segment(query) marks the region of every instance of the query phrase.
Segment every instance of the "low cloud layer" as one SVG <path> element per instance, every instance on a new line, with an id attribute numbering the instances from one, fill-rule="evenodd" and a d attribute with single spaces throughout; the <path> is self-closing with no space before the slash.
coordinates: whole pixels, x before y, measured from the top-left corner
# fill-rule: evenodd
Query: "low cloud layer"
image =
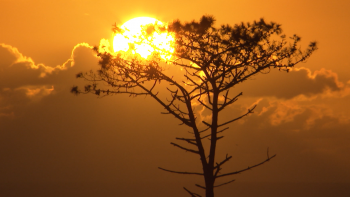
<path id="1" fill-rule="evenodd" d="M 346 83 L 339 81 L 336 73 L 335 73 L 330 70 L 324 69 L 317 70 L 313 72 L 310 69 L 301 67 L 303 68 L 293 68 L 288 74 L 284 71 L 272 70 L 267 74 L 261 74 L 255 77 L 255 79 L 249 80 L 243 84 L 239 85 L 238 89 L 242 89 L 246 96 L 263 97 L 274 97 L 284 99 L 290 99 L 302 95 L 306 97 L 311 97 L 323 94 L 326 92 L 334 93 L 343 91 L 349 88 Z"/>
<path id="2" fill-rule="evenodd" d="M 1 61 L 0 66 L 0 156 L 7 161 L 0 170 L 0 182 L 10 181 L 15 182 L 46 181 L 103 181 L 121 183 L 128 179 L 132 184 L 136 180 L 147 182 L 150 176 L 156 177 L 151 181 L 159 181 L 171 178 L 179 182 L 187 178 L 172 176 L 156 170 L 158 166 L 176 169 L 197 169 L 197 158 L 173 148 L 169 143 L 176 137 L 186 137 L 187 129 L 181 126 L 177 126 L 178 122 L 169 116 L 159 114 L 163 109 L 148 97 L 131 98 L 119 95 L 100 99 L 93 95 L 84 95 L 76 96 L 70 93 L 72 85 L 81 85 L 85 81 L 74 78 L 77 73 L 97 68 L 97 59 L 88 44 L 79 44 L 72 49 L 71 56 L 60 65 L 51 67 L 41 64 L 37 64 L 30 58 L 20 53 L 16 48 L 2 44 L 0 48 Z M 349 174 L 343 173 L 350 164 L 347 154 L 350 150 L 348 143 L 350 122 L 350 113 L 346 108 L 350 100 L 349 82 L 339 81 L 336 73 L 326 69 L 312 71 L 306 68 L 298 68 L 287 73 L 273 70 L 268 75 L 261 74 L 234 88 L 232 92 L 243 92 L 243 96 L 235 103 L 220 114 L 220 121 L 224 122 L 245 113 L 252 105 L 257 104 L 256 112 L 230 125 L 230 129 L 224 132 L 225 137 L 220 141 L 218 159 L 222 158 L 227 153 L 237 159 L 226 167 L 227 171 L 239 169 L 266 159 L 266 148 L 270 147 L 270 154 L 277 153 L 277 157 L 260 169 L 254 169 L 253 173 L 241 175 L 236 179 L 247 181 L 251 180 L 278 182 L 282 180 L 293 182 L 304 180 L 312 182 L 346 182 Z M 201 118 L 209 118 L 204 111 Z"/>
<path id="3" fill-rule="evenodd" d="M 13 117 L 16 110 L 20 110 L 20 106 L 26 105 L 31 102 L 36 102 L 49 95 L 56 93 L 64 88 L 67 89 L 66 85 L 70 83 L 73 84 L 74 76 L 79 70 L 90 69 L 97 60 L 94 56 L 91 49 L 92 47 L 86 43 L 79 43 L 72 50 L 71 56 L 65 62 L 60 65 L 54 66 L 48 66 L 42 63 L 36 64 L 32 58 L 26 56 L 19 52 L 17 48 L 4 44 L 0 44 L 0 60 L 1 58 L 0 67 L 0 117 L 10 116 Z M 86 65 L 81 64 L 81 66 L 73 67 L 78 62 L 83 63 L 85 58 L 91 62 Z M 96 61 L 91 61 L 94 57 Z"/>

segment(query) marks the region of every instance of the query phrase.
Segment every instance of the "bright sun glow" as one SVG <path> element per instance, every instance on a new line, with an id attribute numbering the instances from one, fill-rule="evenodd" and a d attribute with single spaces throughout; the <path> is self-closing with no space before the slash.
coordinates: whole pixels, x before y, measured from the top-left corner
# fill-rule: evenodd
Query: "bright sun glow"
<path id="1" fill-rule="evenodd" d="M 170 60 L 171 56 L 175 49 L 172 47 L 174 40 L 173 36 L 172 36 L 166 32 L 161 32 L 158 27 L 166 27 L 162 22 L 150 17 L 139 17 L 130 20 L 126 22 L 121 26 L 122 32 L 118 33 L 114 36 L 113 44 L 114 52 L 124 51 L 125 52 L 132 52 L 132 54 L 138 54 L 145 59 L 150 56 L 154 52 L 158 52 L 161 58 L 165 60 Z M 153 24 L 156 30 L 150 33 L 151 34 L 142 33 L 142 27 Z"/>

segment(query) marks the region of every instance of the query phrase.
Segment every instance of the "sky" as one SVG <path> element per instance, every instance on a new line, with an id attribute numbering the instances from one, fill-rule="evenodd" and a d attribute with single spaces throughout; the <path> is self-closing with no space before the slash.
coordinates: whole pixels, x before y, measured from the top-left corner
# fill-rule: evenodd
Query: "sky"
<path id="1" fill-rule="evenodd" d="M 227 172 L 241 169 L 264 160 L 268 147 L 271 154 L 278 154 L 275 158 L 260 167 L 235 176 L 236 181 L 217 190 L 217 196 L 251 196 L 289 197 L 323 196 L 350 196 L 350 67 L 349 54 L 350 38 L 349 13 L 350 0 L 291 1 L 265 0 L 200 1 L 196 0 L 161 1 L 59 0 L 0 0 L 0 195 L 9 197 L 26 196 L 65 196 L 69 197 L 118 196 L 130 197 L 135 196 L 185 196 L 184 186 L 197 192 L 202 192 L 193 184 L 203 181 L 197 177 L 172 174 L 159 170 L 158 167 L 182 170 L 200 169 L 199 159 L 170 145 L 178 137 L 186 136 L 187 129 L 172 117 L 160 114 L 163 109 L 149 97 L 130 98 L 124 94 L 99 98 L 93 95 L 72 95 L 69 90 L 75 85 L 83 85 L 84 81 L 74 78 L 78 72 L 97 69 L 97 59 L 89 46 L 97 46 L 102 38 L 112 41 L 111 27 L 115 23 L 120 25 L 133 18 L 143 16 L 152 17 L 164 22 L 170 22 L 175 19 L 183 21 L 198 20 L 203 14 L 213 15 L 216 19 L 216 25 L 249 22 L 262 18 L 279 23 L 287 36 L 298 35 L 302 38 L 301 47 L 305 49 L 310 41 L 317 41 L 319 48 L 306 62 L 298 64 L 295 69 L 288 73 L 273 70 L 267 74 L 261 74 L 232 89 L 237 93 L 243 91 L 243 96 L 220 116 L 223 121 L 244 113 L 248 107 L 258 103 L 255 113 L 231 125 L 218 145 L 218 157 L 224 157 L 227 153 L 233 156 L 232 161 L 224 168 Z"/>

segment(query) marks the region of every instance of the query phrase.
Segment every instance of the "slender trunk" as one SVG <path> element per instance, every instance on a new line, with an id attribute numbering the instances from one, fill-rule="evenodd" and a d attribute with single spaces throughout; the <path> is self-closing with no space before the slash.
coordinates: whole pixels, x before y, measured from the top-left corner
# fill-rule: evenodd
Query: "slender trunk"
<path id="1" fill-rule="evenodd" d="M 205 179 L 206 183 L 206 197 L 214 197 L 214 184 L 215 180 L 214 173 L 215 155 L 216 151 L 217 133 L 218 113 L 218 93 L 214 90 L 213 96 L 212 121 L 211 126 L 212 124 L 211 133 L 211 139 L 209 156 L 209 160 L 207 168 L 207 175 Z"/>
<path id="2" fill-rule="evenodd" d="M 209 197 L 214 197 L 214 185 L 213 172 L 211 171 L 207 171 L 209 172 L 205 174 L 206 191 L 206 195 L 204 196 Z"/>
<path id="3" fill-rule="evenodd" d="M 208 166 L 209 166 L 206 159 L 206 156 L 203 145 L 202 143 L 200 134 L 195 122 L 195 116 L 193 112 L 191 103 L 189 100 L 186 104 L 189 112 L 189 117 L 191 121 L 192 121 L 194 125 L 192 126 L 196 141 L 197 147 L 199 152 L 200 158 L 202 165 L 204 175 L 206 186 L 209 185 L 213 185 L 212 177 L 213 173 L 212 171 L 208 171 Z M 209 197 L 214 197 L 213 188 L 212 186 L 212 189 L 207 191 L 211 191 L 211 193 L 209 195 L 207 192 L 206 196 Z"/>

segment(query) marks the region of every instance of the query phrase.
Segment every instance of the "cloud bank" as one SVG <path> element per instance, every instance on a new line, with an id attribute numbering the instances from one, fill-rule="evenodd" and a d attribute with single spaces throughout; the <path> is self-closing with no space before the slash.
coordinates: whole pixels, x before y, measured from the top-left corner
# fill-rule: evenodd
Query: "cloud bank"
<path id="1" fill-rule="evenodd" d="M 168 116 L 157 115 L 163 110 L 148 98 L 132 98 L 121 96 L 98 99 L 93 95 L 77 97 L 70 93 L 70 87 L 84 83 L 84 81 L 75 79 L 75 75 L 81 71 L 96 70 L 98 60 L 88 44 L 82 43 L 73 48 L 70 57 L 60 65 L 52 67 L 35 63 L 33 59 L 22 54 L 14 47 L 2 44 L 0 48 L 0 98 L 1 154 L 7 161 L 5 168 L 13 171 L 0 171 L 4 175 L 0 182 L 6 180 L 19 181 L 30 180 L 33 176 L 17 173 L 18 169 L 35 174 L 37 180 L 60 180 L 65 181 L 67 177 L 79 181 L 86 179 L 93 180 L 101 179 L 116 180 L 131 176 L 115 168 L 133 170 L 133 165 L 148 160 L 147 165 L 139 168 L 140 172 L 134 174 L 133 178 L 137 179 L 139 173 L 145 173 L 147 178 L 157 172 L 144 170 L 154 167 L 154 162 L 163 162 L 170 167 L 178 167 L 178 160 L 170 160 L 175 155 L 183 156 L 182 152 L 174 151 L 168 144 L 175 136 L 182 137 L 175 131 L 184 127 L 175 127 L 177 122 Z M 255 163 L 257 158 L 265 156 L 267 146 L 284 159 L 276 159 L 276 163 L 266 164 L 276 167 L 268 172 L 278 172 L 271 176 L 262 171 L 256 171 L 258 177 L 268 177 L 272 181 L 284 180 L 286 175 L 290 181 L 297 181 L 306 169 L 308 181 L 346 180 L 347 174 L 341 173 L 350 162 L 345 156 L 350 150 L 347 141 L 350 137 L 349 129 L 350 113 L 345 107 L 350 101 L 350 82 L 339 81 L 337 74 L 327 69 L 312 71 L 306 68 L 298 68 L 286 73 L 273 70 L 267 75 L 260 74 L 253 79 L 239 85 L 233 89 L 233 93 L 243 92 L 243 96 L 220 115 L 220 121 L 224 122 L 245 113 L 252 105 L 258 104 L 255 113 L 231 125 L 229 130 L 225 131 L 222 146 L 226 150 L 219 153 L 234 153 L 240 162 L 235 162 L 234 169 Z M 338 167 L 326 173 L 324 177 L 317 177 L 329 166 Z M 204 111 L 200 111 L 199 115 L 203 119 L 208 119 L 208 114 Z M 118 159 L 129 162 L 120 163 L 109 155 L 117 155 Z M 184 165 L 192 158 L 185 154 Z M 322 156 L 328 156 L 333 161 L 326 161 Z M 132 154 L 125 155 L 124 150 L 130 150 Z M 103 45 L 108 46 L 108 42 L 104 39 Z M 51 169 L 66 169 L 59 172 Z M 22 167 L 21 162 L 30 163 Z M 100 44 L 100 50 L 106 50 Z M 169 133 L 163 132 L 165 128 Z M 44 171 L 42 166 L 47 166 Z M 263 150 L 263 154 L 257 153 Z M 282 156 L 287 154 L 288 158 Z M 251 178 L 248 174 L 247 179 Z"/>
<path id="2" fill-rule="evenodd" d="M 67 78 L 67 75 L 74 76 L 72 72 L 78 72 L 77 69 L 85 69 L 84 66 L 73 69 L 76 62 L 80 62 L 87 57 L 90 60 L 94 58 L 90 45 L 86 43 L 78 43 L 72 50 L 71 55 L 63 64 L 51 67 L 42 63 L 36 64 L 33 59 L 24 55 L 16 48 L 12 46 L 0 43 L 0 60 L 1 58 L 0 67 L 0 117 L 11 116 L 13 118 L 15 109 L 28 103 L 32 102 L 39 101 L 44 97 L 48 96 L 56 92 L 56 88 L 68 81 L 72 82 L 73 77 Z"/>

